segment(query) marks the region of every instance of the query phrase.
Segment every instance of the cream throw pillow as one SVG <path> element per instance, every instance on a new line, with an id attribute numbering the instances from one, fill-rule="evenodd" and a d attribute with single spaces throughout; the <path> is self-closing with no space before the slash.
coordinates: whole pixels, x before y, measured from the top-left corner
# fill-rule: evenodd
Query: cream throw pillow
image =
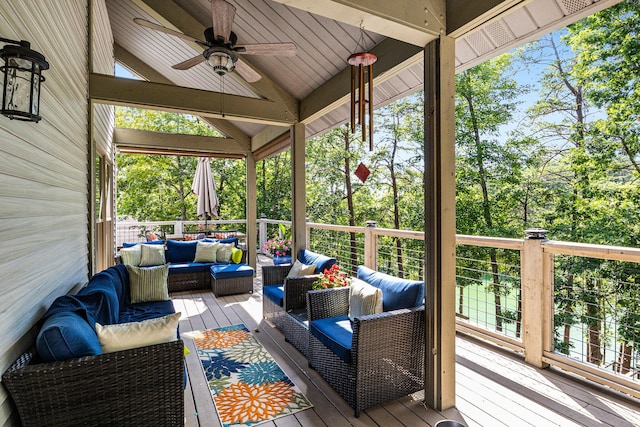
<path id="1" fill-rule="evenodd" d="M 219 243 L 219 244 L 216 255 L 217 259 L 217 262 L 230 262 L 232 253 L 232 249 L 234 245 L 230 243 Z"/>
<path id="2" fill-rule="evenodd" d="M 287 276 L 288 277 L 297 277 L 309 275 L 313 274 L 315 271 L 315 265 L 307 265 L 303 263 L 296 259 Z"/>
<path id="3" fill-rule="evenodd" d="M 205 263 L 210 262 L 215 263 L 217 259 L 217 251 L 219 244 L 218 242 L 206 242 L 198 241 L 195 255 L 194 262 L 203 262 Z"/>
<path id="4" fill-rule="evenodd" d="M 357 317 L 372 314 L 382 313 L 383 311 L 382 290 L 371 285 L 357 278 L 352 278 L 350 286 L 349 307 L 349 318 L 352 322 Z"/>
<path id="5" fill-rule="evenodd" d="M 155 266 L 165 264 L 165 252 L 164 245 L 154 244 L 149 245 L 147 244 L 141 244 L 141 258 L 139 266 Z"/>
<path id="6" fill-rule="evenodd" d="M 168 263 L 164 265 L 146 268 L 142 268 L 133 266 L 126 266 L 129 274 L 130 299 L 132 303 L 169 300 L 167 279 L 168 275 Z"/>
<path id="7" fill-rule="evenodd" d="M 120 249 L 120 253 L 122 264 L 127 265 L 138 266 L 141 261 L 141 245 L 137 243 L 137 245 L 130 247 Z"/>
<path id="8" fill-rule="evenodd" d="M 177 326 L 182 313 L 178 312 L 173 314 L 157 318 L 136 322 L 108 325 L 95 324 L 97 334 L 101 347 L 103 353 L 107 353 L 134 348 L 163 343 L 177 340 Z"/>

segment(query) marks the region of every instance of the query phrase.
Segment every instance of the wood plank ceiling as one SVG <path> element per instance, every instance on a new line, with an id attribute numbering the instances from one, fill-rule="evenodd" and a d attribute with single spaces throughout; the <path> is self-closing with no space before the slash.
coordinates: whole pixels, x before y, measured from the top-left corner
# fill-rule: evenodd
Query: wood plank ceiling
<path id="1" fill-rule="evenodd" d="M 377 71 L 374 89 L 375 109 L 422 89 L 423 67 L 421 49 L 407 36 L 403 43 L 393 42 L 392 36 L 405 37 L 403 33 L 390 28 L 391 35 L 368 31 L 368 21 L 375 28 L 385 28 L 372 18 L 376 14 L 359 5 L 366 3 L 374 9 L 379 2 L 310 0 L 226 0 L 237 8 L 233 27 L 240 44 L 253 43 L 294 42 L 298 49 L 296 57 L 243 56 L 243 60 L 265 77 L 256 85 L 248 84 L 234 72 L 220 79 L 204 62 L 186 71 L 172 70 L 172 65 L 199 54 L 202 50 L 195 44 L 134 24 L 133 18 L 143 18 L 203 39 L 201 31 L 212 24 L 210 0 L 106 0 L 116 48 L 116 59 L 144 77 L 144 68 L 152 70 L 165 81 L 184 87 L 257 98 L 279 93 L 300 104 L 300 120 L 305 123 L 307 139 L 345 123 L 349 115 L 347 100 L 348 83 L 331 84 L 332 80 L 342 83 L 347 65 L 346 58 L 355 51 L 376 49 L 402 63 L 400 67 L 382 66 L 383 72 Z M 446 0 L 448 34 L 456 39 L 456 72 L 460 72 L 499 54 L 614 4 L 621 0 L 491 0 L 486 7 L 487 12 L 465 22 L 457 22 L 470 8 L 465 0 Z M 249 137 L 268 142 L 269 137 L 284 132 L 286 128 L 271 130 L 265 124 L 231 120 L 234 126 Z M 352 12 L 337 20 L 331 8 L 333 3 L 355 5 Z M 431 21 L 424 19 L 427 24 L 444 22 L 433 10 L 424 8 Z M 126 61 L 125 56 L 134 57 L 135 61 Z M 336 93 L 332 96 L 326 93 L 327 88 Z M 254 143 L 252 150 L 261 148 Z M 362 32 L 356 22 L 362 23 Z"/>

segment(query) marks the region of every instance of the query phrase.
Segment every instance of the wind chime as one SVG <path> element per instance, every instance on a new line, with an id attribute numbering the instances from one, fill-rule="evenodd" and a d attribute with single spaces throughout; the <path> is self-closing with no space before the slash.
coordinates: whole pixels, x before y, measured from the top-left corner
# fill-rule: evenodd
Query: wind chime
<path id="1" fill-rule="evenodd" d="M 368 52 L 356 52 L 349 57 L 347 61 L 351 67 L 351 132 L 355 133 L 357 116 L 357 124 L 361 126 L 362 138 L 363 141 L 367 140 L 367 135 L 369 142 L 369 150 L 373 151 L 373 70 L 372 66 L 377 60 L 376 55 Z M 360 48 L 364 37 L 364 28 L 360 27 L 361 35 L 356 49 Z M 367 104 L 368 106 L 368 129 L 366 121 Z"/>

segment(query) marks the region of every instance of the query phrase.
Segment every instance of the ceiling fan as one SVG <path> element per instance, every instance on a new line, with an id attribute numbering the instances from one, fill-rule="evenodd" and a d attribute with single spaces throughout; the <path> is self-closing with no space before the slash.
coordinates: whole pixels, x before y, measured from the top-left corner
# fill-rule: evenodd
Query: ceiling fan
<path id="1" fill-rule="evenodd" d="M 133 19 L 137 24 L 189 41 L 196 43 L 204 48 L 203 53 L 180 63 L 173 65 L 172 68 L 180 70 L 186 70 L 206 60 L 216 73 L 222 76 L 234 70 L 248 82 L 254 82 L 260 79 L 261 75 L 255 71 L 239 58 L 238 55 L 270 55 L 295 56 L 297 49 L 295 44 L 290 42 L 280 43 L 252 44 L 237 45 L 237 36 L 231 29 L 233 24 L 236 8 L 224 0 L 212 0 L 212 27 L 207 28 L 204 32 L 205 42 L 182 33 L 140 18 Z"/>

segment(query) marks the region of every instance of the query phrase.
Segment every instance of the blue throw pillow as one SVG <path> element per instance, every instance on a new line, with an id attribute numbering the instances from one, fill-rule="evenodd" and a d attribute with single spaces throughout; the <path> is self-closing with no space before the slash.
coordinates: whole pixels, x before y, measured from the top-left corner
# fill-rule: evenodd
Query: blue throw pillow
<path id="1" fill-rule="evenodd" d="M 336 259 L 307 250 L 301 249 L 299 255 L 298 260 L 304 264 L 309 265 L 315 265 L 315 274 L 323 273 L 325 269 L 328 269 L 336 263 Z"/>
<path id="2" fill-rule="evenodd" d="M 190 241 L 182 241 L 168 240 L 167 245 L 166 260 L 171 263 L 188 262 L 193 262 L 195 255 L 198 241 L 194 240 Z"/>
<path id="3" fill-rule="evenodd" d="M 233 243 L 236 248 L 237 248 L 239 239 L 236 237 L 229 237 L 231 238 L 218 239 L 208 238 L 202 239 L 202 241 L 207 242 L 212 242 L 229 243 Z"/>
<path id="4" fill-rule="evenodd" d="M 36 339 L 36 347 L 39 355 L 44 362 L 49 362 L 66 360 L 86 356 L 101 354 L 101 347 L 97 336 L 94 330 L 83 317 L 74 312 L 60 312 L 48 318 L 43 325 Z"/>
<path id="5" fill-rule="evenodd" d="M 358 266 L 357 278 L 362 280 L 382 290 L 383 304 L 383 311 L 388 311 L 406 308 L 411 308 L 423 304 L 424 294 L 424 282 L 418 281 L 403 279 L 373 270 L 363 266 Z"/>

